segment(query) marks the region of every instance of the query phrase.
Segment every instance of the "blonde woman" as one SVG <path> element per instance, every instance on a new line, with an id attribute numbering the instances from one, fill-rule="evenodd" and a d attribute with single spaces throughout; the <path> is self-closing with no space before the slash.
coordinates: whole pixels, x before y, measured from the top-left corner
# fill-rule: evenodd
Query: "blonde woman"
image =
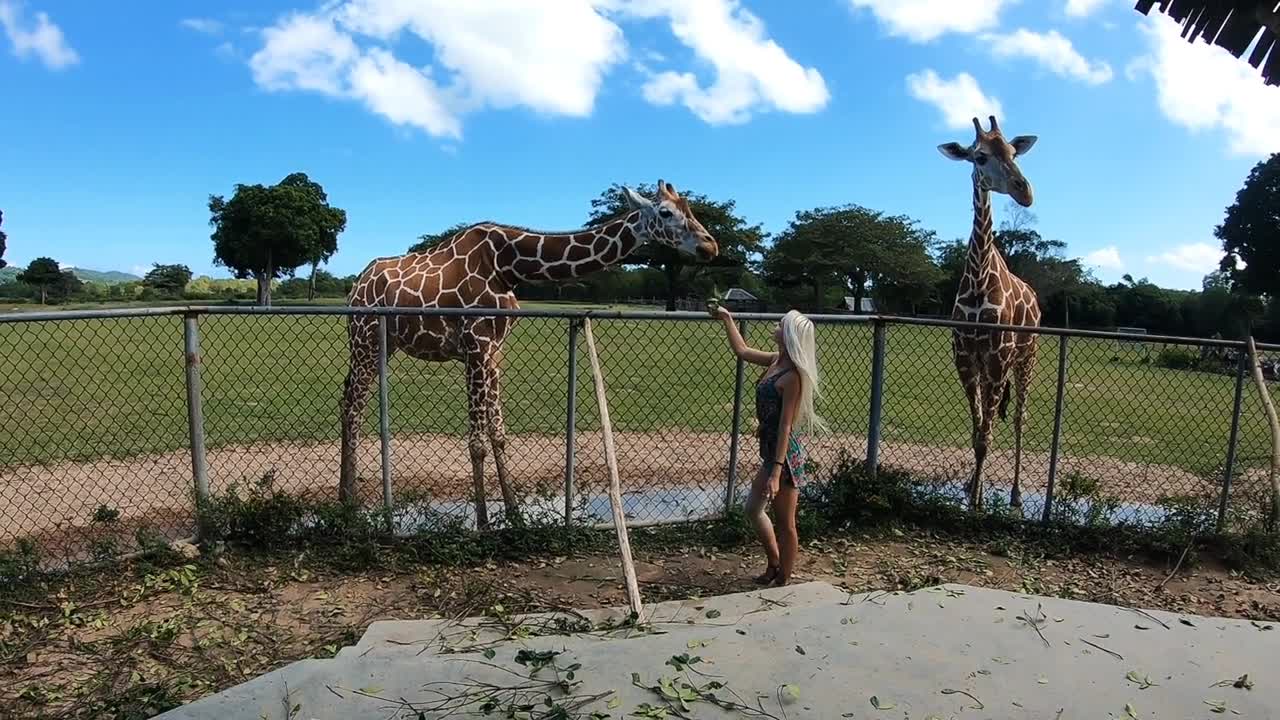
<path id="1" fill-rule="evenodd" d="M 715 304 L 710 308 L 712 315 L 723 322 L 733 353 L 742 361 L 765 367 L 756 385 L 756 409 L 761 467 L 753 482 L 746 509 L 766 552 L 768 564 L 765 573 L 755 579 L 756 583 L 781 586 L 790 582 L 799 551 L 796 516 L 799 487 L 806 481 L 806 452 L 801 437 L 826 427 L 815 411 L 815 399 L 820 391 L 813 323 L 798 311 L 790 311 L 775 326 L 773 334 L 777 349 L 771 352 L 746 346 L 729 310 Z M 766 514 L 766 507 L 772 504 L 777 530 Z"/>

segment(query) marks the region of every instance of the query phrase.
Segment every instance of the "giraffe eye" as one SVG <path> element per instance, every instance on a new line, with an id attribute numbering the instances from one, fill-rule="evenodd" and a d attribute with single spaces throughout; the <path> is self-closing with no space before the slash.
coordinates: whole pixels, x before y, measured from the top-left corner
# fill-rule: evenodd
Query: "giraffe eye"
<path id="1" fill-rule="evenodd" d="M 665 219 L 672 217 L 672 211 L 666 207 L 662 207 L 659 211 L 660 216 Z"/>
<path id="2" fill-rule="evenodd" d="M 974 158 L 975 163 L 980 166 L 985 165 L 988 159 L 987 155 L 981 154 L 976 154 Z"/>

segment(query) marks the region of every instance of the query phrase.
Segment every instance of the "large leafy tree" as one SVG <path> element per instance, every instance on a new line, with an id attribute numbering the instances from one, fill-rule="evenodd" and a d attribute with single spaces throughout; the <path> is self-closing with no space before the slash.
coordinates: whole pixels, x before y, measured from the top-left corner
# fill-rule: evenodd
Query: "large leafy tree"
<path id="1" fill-rule="evenodd" d="M 39 291 L 41 304 L 45 304 L 50 300 L 64 299 L 80 289 L 83 284 L 70 269 L 62 270 L 56 261 L 48 257 L 40 257 L 31 261 L 25 269 L 17 275 L 17 280 Z"/>
<path id="2" fill-rule="evenodd" d="M 623 264 L 648 266 L 660 270 L 666 281 L 666 309 L 676 309 L 676 300 L 700 280 L 710 275 L 717 283 L 732 284 L 739 283 L 745 274 L 749 273 L 762 251 L 766 235 L 759 224 L 752 225 L 737 213 L 735 200 L 714 200 L 700 193 L 682 190 L 681 194 L 688 202 L 695 217 L 717 241 L 721 253 L 712 262 L 700 262 L 673 249 L 646 243 L 623 260 Z M 597 224 L 630 212 L 621 185 L 613 184 L 592 201 L 587 224 Z M 652 197 L 657 195 L 656 186 L 641 184 L 633 187 L 643 196 Z"/>
<path id="3" fill-rule="evenodd" d="M 1 228 L 0 231 L 0 268 L 6 267 L 7 265 L 3 258 L 6 250 L 6 246 L 7 236 Z M 0 211 L 0 226 L 3 226 L 3 211 Z"/>
<path id="4" fill-rule="evenodd" d="M 764 271 L 767 282 L 784 287 L 806 287 L 811 291 L 813 307 L 821 307 L 828 290 L 837 287 L 853 296 L 857 307 L 873 288 L 879 300 L 914 308 L 929 299 L 939 271 L 928 253 L 935 240 L 933 232 L 921 229 L 914 220 L 903 216 L 894 216 L 853 204 L 797 212 L 788 226 L 777 238 L 765 259 Z"/>
<path id="5" fill-rule="evenodd" d="M 1222 269 L 1230 273 L 1236 284 L 1244 291 L 1274 298 L 1280 297 L 1280 152 L 1254 166 L 1232 205 L 1227 208 L 1223 222 L 1215 228 L 1215 236 L 1221 241 L 1224 254 Z"/>
<path id="6" fill-rule="evenodd" d="M 254 278 L 258 283 L 257 303 L 270 306 L 270 282 L 277 278 L 293 275 L 298 267 L 310 264 L 313 269 L 330 258 L 337 250 L 337 237 L 346 227 L 346 212 L 330 205 L 321 186 L 303 173 L 292 173 L 273 186 L 237 184 L 233 195 L 229 200 L 217 195 L 210 196 L 209 205 L 216 263 L 230 268 L 238 279 Z"/>
<path id="7" fill-rule="evenodd" d="M 163 264 L 155 263 L 151 270 L 147 272 L 143 279 L 143 285 L 156 291 L 171 296 L 180 294 L 191 280 L 193 275 L 189 267 L 183 264 Z"/>

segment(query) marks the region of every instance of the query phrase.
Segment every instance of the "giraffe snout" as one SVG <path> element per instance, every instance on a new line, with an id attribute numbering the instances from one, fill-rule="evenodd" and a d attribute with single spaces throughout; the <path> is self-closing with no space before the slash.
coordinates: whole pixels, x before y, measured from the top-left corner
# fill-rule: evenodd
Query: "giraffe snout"
<path id="1" fill-rule="evenodd" d="M 1009 194 L 1017 203 L 1023 207 L 1030 207 L 1033 203 L 1033 191 L 1029 182 L 1022 178 L 1018 178 L 1011 181 Z"/>

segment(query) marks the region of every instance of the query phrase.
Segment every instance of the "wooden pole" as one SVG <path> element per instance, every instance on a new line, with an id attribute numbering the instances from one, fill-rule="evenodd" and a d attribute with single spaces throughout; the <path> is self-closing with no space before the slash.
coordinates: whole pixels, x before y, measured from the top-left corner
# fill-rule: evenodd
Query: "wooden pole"
<path id="1" fill-rule="evenodd" d="M 610 480 L 609 495 L 615 529 L 617 533 L 629 604 L 637 623 L 643 619 L 643 606 L 630 547 L 620 488 L 620 480 L 604 381 L 593 336 L 591 319 L 584 320 L 584 331 L 599 409 L 607 466 Z"/>
<path id="2" fill-rule="evenodd" d="M 1280 478 L 1277 473 L 1280 466 L 1280 423 L 1261 368 L 1253 336 L 1249 335 L 1248 340 L 1249 358 L 1254 382 L 1259 391 L 1270 429 L 1272 451 L 1269 472 L 1269 480 L 1272 494 L 1267 523 L 1267 531 L 1274 531 L 1280 512 Z"/>

